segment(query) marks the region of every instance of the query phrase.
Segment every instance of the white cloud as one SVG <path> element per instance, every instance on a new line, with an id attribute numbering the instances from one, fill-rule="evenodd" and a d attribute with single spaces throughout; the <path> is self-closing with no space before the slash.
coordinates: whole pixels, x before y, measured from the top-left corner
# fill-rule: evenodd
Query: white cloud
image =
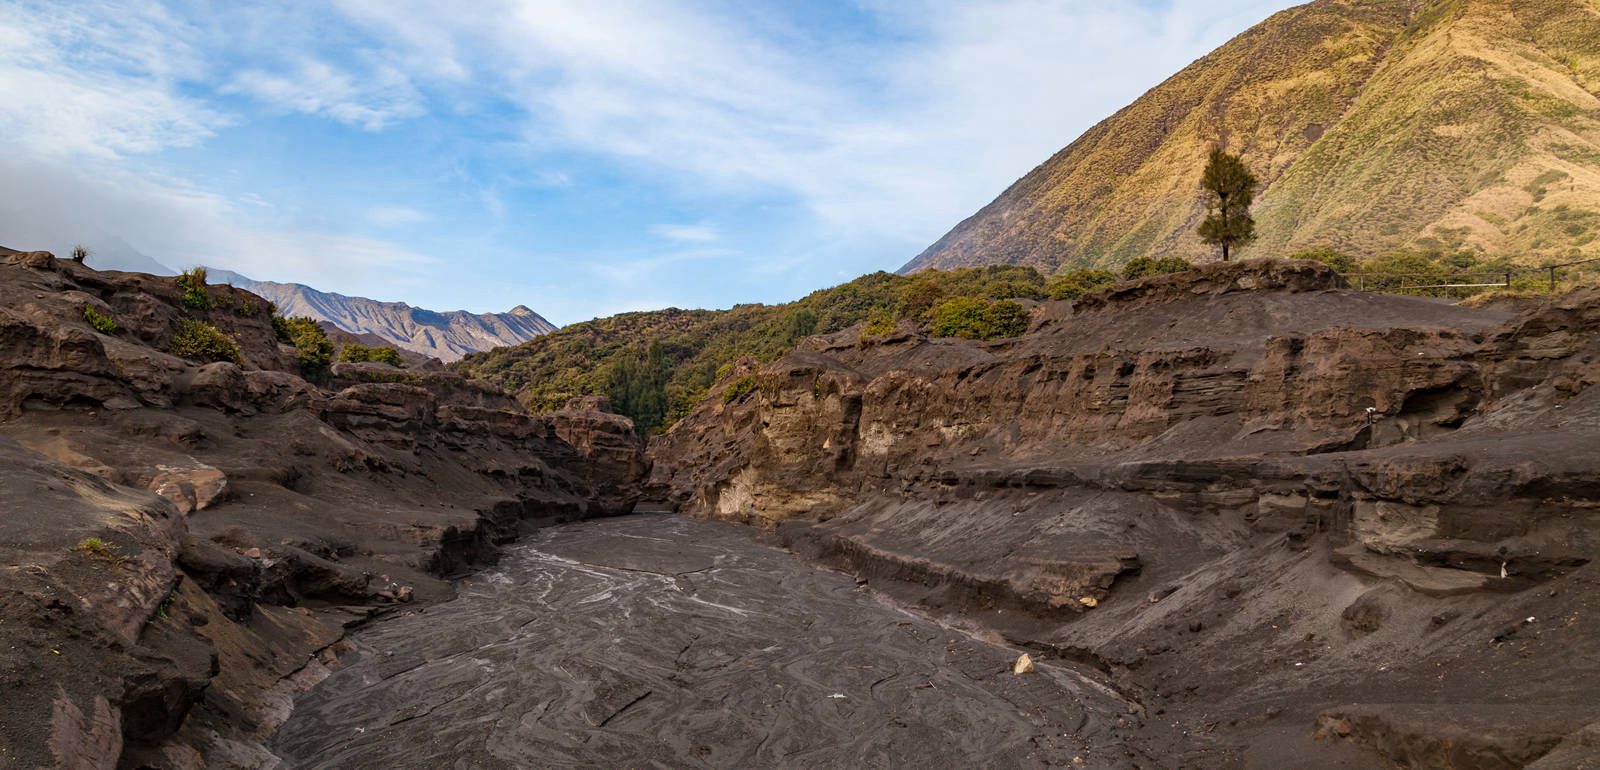
<path id="1" fill-rule="evenodd" d="M 395 206 L 382 206 L 369 209 L 367 214 L 368 220 L 377 225 L 385 227 L 395 227 L 422 223 L 430 221 L 434 218 L 430 213 L 411 208 Z"/>
<path id="2" fill-rule="evenodd" d="M 237 202 L 176 179 L 152 179 L 103 164 L 83 165 L 0 156 L 0 179 L 26 179 L 27 195 L 0 198 L 0 245 L 21 249 L 40 249 L 63 253 L 73 244 L 126 243 L 169 267 L 180 269 L 202 264 L 231 269 L 259 280 L 298 281 L 330 290 L 361 294 L 361 286 L 371 287 L 428 275 L 438 259 L 409 250 L 402 245 L 353 233 L 295 230 L 275 221 L 254 223 L 255 205 Z"/>
<path id="3" fill-rule="evenodd" d="M 370 131 L 377 131 L 398 120 L 416 117 L 425 113 L 422 97 L 404 74 L 388 65 L 374 66 L 365 78 L 359 79 L 352 73 L 315 58 L 303 57 L 289 69 L 279 72 L 250 69 L 238 73 L 221 89 L 223 93 L 246 94 L 263 103 L 286 110 L 326 117 Z"/>
<path id="4" fill-rule="evenodd" d="M 357 23 L 394 34 L 393 59 L 413 61 L 432 49 L 447 52 L 443 73 L 468 76 L 525 111 L 529 144 L 546 149 L 579 149 L 670 172 L 686 187 L 775 191 L 796 197 L 833 227 L 888 235 L 925 244 L 1096 122 L 1248 25 L 1289 4 L 1283 0 L 1174 0 L 1158 8 L 1068 0 L 910 0 L 864 4 L 885 33 L 881 39 L 846 45 L 769 20 L 762 26 L 706 5 L 672 0 L 489 0 L 445 13 L 419 0 L 346 0 L 340 5 Z"/>
<path id="5" fill-rule="evenodd" d="M 720 232 L 716 226 L 707 223 L 697 224 L 660 224 L 652 226 L 650 230 L 653 234 L 669 240 L 689 242 L 711 242 L 720 239 Z"/>
<path id="6" fill-rule="evenodd" d="M 140 5 L 102 14 L 94 6 L 0 4 L 0 75 L 0 140 L 36 155 L 110 157 L 196 144 L 232 120 L 228 116 L 181 92 L 180 82 L 201 70 L 197 53 L 182 41 L 189 28 L 157 6 Z"/>

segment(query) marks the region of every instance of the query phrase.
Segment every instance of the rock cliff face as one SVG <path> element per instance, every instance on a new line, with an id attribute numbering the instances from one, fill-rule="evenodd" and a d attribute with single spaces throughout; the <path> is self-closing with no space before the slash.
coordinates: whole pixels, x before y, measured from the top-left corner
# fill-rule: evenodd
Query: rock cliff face
<path id="1" fill-rule="evenodd" d="M 1600 716 L 1600 697 L 1588 683 L 1600 676 L 1595 554 L 1600 542 L 1600 390 L 1600 290 L 1575 294 L 1519 314 L 1353 291 L 1323 265 L 1278 260 L 1222 264 L 1122 285 L 1067 303 L 1044 303 L 1024 337 L 988 343 L 928 338 L 909 325 L 873 338 L 854 330 L 811 339 L 777 362 L 736 366 L 688 418 L 651 442 L 655 489 L 685 513 L 773 528 L 789 547 L 857 573 L 880 591 L 991 630 L 1041 653 L 1081 660 L 1111 673 L 1144 704 L 1143 731 L 1177 764 L 1205 766 L 1283 760 L 1312 734 L 1369 745 L 1399 764 L 1439 755 L 1449 767 L 1523 766 Z M 1502 727 L 1471 740 L 1442 726 L 1486 709 Z M 756 387 L 725 404 L 723 392 L 746 376 Z M 1404 704 L 1436 703 L 1426 719 Z"/>
<path id="2" fill-rule="evenodd" d="M 494 558 L 496 547 L 529 526 L 630 511 L 649 468 L 627 420 L 585 408 L 532 417 L 494 387 L 439 371 L 411 372 L 380 365 L 339 365 L 318 381 L 300 376 L 293 348 L 278 345 L 262 298 L 231 287 L 210 287 L 213 309 L 186 308 L 174 279 L 94 270 L 39 252 L 0 257 L 0 524 L 0 687 L 0 765 L 7 767 L 269 767 L 275 763 L 261 742 L 286 715 L 291 693 L 316 681 L 336 655 L 344 629 L 379 610 L 450 595 L 445 577 Z M 205 321 L 239 342 L 245 364 L 192 362 L 167 353 L 182 320 Z M 91 326 L 85 308 L 114 321 L 115 328 Z"/>

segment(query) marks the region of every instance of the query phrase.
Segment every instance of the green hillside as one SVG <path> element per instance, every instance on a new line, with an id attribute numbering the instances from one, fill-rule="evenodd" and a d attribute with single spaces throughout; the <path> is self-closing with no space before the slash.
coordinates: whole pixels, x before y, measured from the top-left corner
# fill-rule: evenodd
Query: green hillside
<path id="1" fill-rule="evenodd" d="M 1600 3 L 1582 0 L 1450 0 L 1429 3 L 1398 0 L 1319 0 L 1275 15 L 1188 67 L 1078 138 L 905 266 L 903 271 L 1003 263 L 1031 265 L 1048 274 L 1062 267 L 1117 265 L 1139 256 L 1214 258 L 1193 232 L 1205 213 L 1198 182 L 1208 148 L 1215 143 L 1242 155 L 1263 183 L 1255 210 L 1260 239 L 1240 256 L 1274 256 L 1326 246 L 1363 258 L 1399 249 L 1471 249 L 1489 258 L 1529 263 L 1600 255 Z"/>
<path id="2" fill-rule="evenodd" d="M 995 266 L 983 269 L 928 272 L 913 278 L 877 272 L 782 305 L 747 304 L 720 311 L 672 309 L 622 314 L 567 326 L 519 345 L 469 355 L 450 366 L 466 376 L 491 381 L 512 392 L 530 409 L 541 412 L 558 409 L 575 396 L 607 394 L 612 409 L 633 419 L 643 435 L 658 432 L 688 412 L 730 364 L 748 355 L 771 361 L 791 349 L 798 339 L 812 334 L 837 332 L 867 320 L 883 328 L 902 316 L 930 322 L 941 320 L 950 335 L 987 336 L 1003 333 L 1004 325 L 991 329 L 982 318 L 962 319 L 961 314 L 981 313 L 1001 299 L 1048 297 L 1052 289 L 1071 295 L 1078 291 L 1063 280 L 1053 287 L 1032 267 Z"/>

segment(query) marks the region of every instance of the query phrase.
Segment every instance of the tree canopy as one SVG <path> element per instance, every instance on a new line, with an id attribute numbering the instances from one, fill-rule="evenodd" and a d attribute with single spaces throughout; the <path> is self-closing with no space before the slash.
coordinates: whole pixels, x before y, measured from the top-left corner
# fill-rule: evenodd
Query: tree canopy
<path id="1" fill-rule="evenodd" d="M 1222 246 L 1222 261 L 1228 261 L 1231 249 L 1247 244 L 1255 239 L 1255 224 L 1248 211 L 1253 201 L 1257 180 L 1238 156 L 1227 153 L 1219 148 L 1212 148 L 1201 184 L 1210 194 L 1209 213 L 1198 229 L 1199 234 L 1205 243 Z"/>

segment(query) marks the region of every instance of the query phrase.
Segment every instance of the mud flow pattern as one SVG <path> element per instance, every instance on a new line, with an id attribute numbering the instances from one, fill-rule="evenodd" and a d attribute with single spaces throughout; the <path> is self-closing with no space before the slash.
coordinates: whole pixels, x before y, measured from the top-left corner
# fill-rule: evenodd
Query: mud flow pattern
<path id="1" fill-rule="evenodd" d="M 463 583 L 458 599 L 363 628 L 331 676 L 298 699 L 294 713 L 274 737 L 272 748 L 292 768 L 755 767 L 1118 767 L 1130 764 L 1116 733 L 1130 724 L 1129 704 L 1077 669 L 1042 662 L 1034 674 L 1012 675 L 1017 650 L 986 644 L 876 601 L 847 576 L 807 567 L 787 553 L 756 544 L 742 526 L 648 513 L 549 528 L 509 550 L 498 566 Z"/>

